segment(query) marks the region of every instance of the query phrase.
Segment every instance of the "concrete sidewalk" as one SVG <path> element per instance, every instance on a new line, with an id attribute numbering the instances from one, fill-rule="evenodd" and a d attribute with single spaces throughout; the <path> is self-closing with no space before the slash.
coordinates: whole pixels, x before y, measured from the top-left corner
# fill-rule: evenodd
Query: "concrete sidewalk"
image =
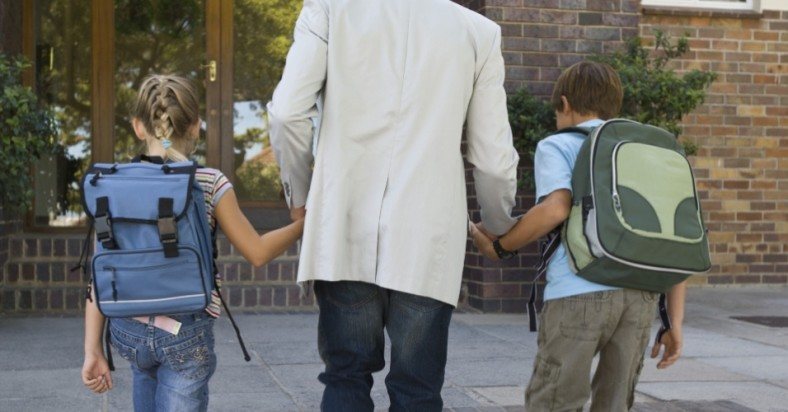
<path id="1" fill-rule="evenodd" d="M 788 292 L 788 287 L 768 288 L 694 288 L 689 290 L 685 328 L 684 356 L 677 364 L 665 371 L 657 371 L 654 360 L 647 360 L 637 391 L 636 411 L 788 411 Z M 241 314 L 237 319 L 253 357 L 252 362 L 245 364 L 228 320 L 219 320 L 216 331 L 219 365 L 211 384 L 211 411 L 318 411 L 322 388 L 316 377 L 322 367 L 316 348 L 316 314 Z M 115 390 L 102 396 L 92 395 L 82 385 L 79 378 L 82 359 L 82 320 L 78 318 L 2 317 L 0 321 L 0 411 L 131 411 L 130 372 L 124 360 L 117 357 L 118 369 L 114 374 Z M 536 333 L 528 333 L 526 317 L 522 315 L 486 315 L 456 313 L 452 324 L 444 396 L 446 409 L 458 411 L 522 411 L 524 387 L 528 382 L 536 349 Z M 388 402 L 383 380 L 386 370 L 376 374 L 373 397 L 379 409 L 385 410 Z M 730 318 L 734 316 L 782 317 L 782 327 L 762 325 Z"/>

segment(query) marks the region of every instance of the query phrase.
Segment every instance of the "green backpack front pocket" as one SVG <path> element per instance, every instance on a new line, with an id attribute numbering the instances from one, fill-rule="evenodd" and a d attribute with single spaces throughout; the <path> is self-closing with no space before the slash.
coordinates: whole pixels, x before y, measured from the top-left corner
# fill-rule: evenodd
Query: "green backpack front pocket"
<path id="1" fill-rule="evenodd" d="M 613 170 L 613 202 L 617 217 L 624 228 L 633 233 L 644 237 L 661 239 L 683 243 L 696 243 L 702 241 L 704 237 L 697 195 L 694 188 L 694 180 L 690 165 L 686 158 L 676 151 L 646 144 L 625 141 L 617 144 L 612 154 Z"/>

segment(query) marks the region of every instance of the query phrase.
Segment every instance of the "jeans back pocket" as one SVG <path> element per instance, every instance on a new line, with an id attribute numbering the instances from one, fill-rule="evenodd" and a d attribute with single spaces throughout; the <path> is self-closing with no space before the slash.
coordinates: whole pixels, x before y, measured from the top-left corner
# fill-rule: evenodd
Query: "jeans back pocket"
<path id="1" fill-rule="evenodd" d="M 184 336 L 185 340 L 177 341 L 170 345 L 162 348 L 167 362 L 171 369 L 187 379 L 194 381 L 200 381 L 207 380 L 213 373 L 216 367 L 216 356 L 213 350 L 211 331 L 206 329 L 197 329 L 192 336 Z"/>

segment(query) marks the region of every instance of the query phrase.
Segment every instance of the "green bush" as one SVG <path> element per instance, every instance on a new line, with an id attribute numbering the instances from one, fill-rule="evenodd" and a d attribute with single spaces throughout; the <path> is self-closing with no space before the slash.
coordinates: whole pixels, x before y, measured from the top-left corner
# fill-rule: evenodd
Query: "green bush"
<path id="1" fill-rule="evenodd" d="M 56 140 L 56 126 L 52 113 L 40 107 L 35 94 L 30 88 L 22 85 L 20 81 L 22 72 L 30 65 L 21 58 L 10 57 L 0 53 L 0 124 L 0 198 L 4 207 L 12 211 L 23 211 L 30 206 L 33 193 L 33 185 L 30 166 L 42 155 L 55 154 L 58 147 Z"/>
<path id="2" fill-rule="evenodd" d="M 686 36 L 679 38 L 676 44 L 672 44 L 669 37 L 660 31 L 655 31 L 654 50 L 644 48 L 642 38 L 636 37 L 629 40 L 623 51 L 591 56 L 591 60 L 610 64 L 620 75 L 624 92 L 622 109 L 619 117 L 630 119 L 664 128 L 679 137 L 682 130 L 680 123 L 682 118 L 704 102 L 708 86 L 717 78 L 716 73 L 697 70 L 690 70 L 679 76 L 669 64 L 671 60 L 679 57 L 690 51 Z M 524 159 L 532 160 L 537 142 L 555 130 L 554 112 L 549 103 L 535 98 L 524 88 L 509 96 L 508 101 L 510 122 L 512 127 L 516 147 Z M 519 181 L 525 188 L 534 188 L 533 173 L 527 169 Z M 691 142 L 682 141 L 686 155 L 694 155 L 697 151 L 697 146 Z"/>
<path id="3" fill-rule="evenodd" d="M 508 96 L 507 103 L 509 115 L 509 121 L 512 129 L 514 144 L 522 159 L 533 161 L 537 143 L 542 139 L 555 131 L 555 113 L 550 104 L 539 99 L 529 93 L 524 87 L 515 93 Z M 522 174 L 519 182 L 521 187 L 533 189 L 534 185 L 533 171 L 527 168 Z"/>
<path id="4" fill-rule="evenodd" d="M 609 64 L 620 74 L 624 91 L 624 97 L 621 116 L 641 122 L 664 128 L 678 137 L 682 131 L 680 123 L 683 116 L 689 113 L 704 102 L 706 90 L 717 77 L 716 73 L 693 69 L 679 76 L 669 64 L 672 59 L 678 58 L 690 51 L 687 36 L 681 36 L 675 45 L 671 43 L 669 36 L 660 31 L 654 31 L 655 42 L 653 51 L 644 48 L 640 37 L 631 38 L 627 43 L 624 51 L 616 52 L 611 54 L 594 56 L 590 59 Z M 690 145 L 684 144 L 688 154 L 695 154 Z"/>

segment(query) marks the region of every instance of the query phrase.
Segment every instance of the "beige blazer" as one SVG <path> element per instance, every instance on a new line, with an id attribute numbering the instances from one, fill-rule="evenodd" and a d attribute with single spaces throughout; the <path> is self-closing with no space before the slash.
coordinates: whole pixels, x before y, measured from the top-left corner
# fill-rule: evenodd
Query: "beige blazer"
<path id="1" fill-rule="evenodd" d="M 373 283 L 382 287 L 430 297 L 456 306 L 460 291 L 468 228 L 465 168 L 461 151 L 463 128 L 466 124 L 467 159 L 472 165 L 477 198 L 485 227 L 497 234 L 505 233 L 515 222 L 510 213 L 515 202 L 517 159 L 507 115 L 500 27 L 484 17 L 448 0 L 306 0 L 295 29 L 295 40 L 289 52 L 284 73 L 268 107 L 271 141 L 277 157 L 288 203 L 292 208 L 306 204 L 307 214 L 297 280 L 351 280 Z"/>

